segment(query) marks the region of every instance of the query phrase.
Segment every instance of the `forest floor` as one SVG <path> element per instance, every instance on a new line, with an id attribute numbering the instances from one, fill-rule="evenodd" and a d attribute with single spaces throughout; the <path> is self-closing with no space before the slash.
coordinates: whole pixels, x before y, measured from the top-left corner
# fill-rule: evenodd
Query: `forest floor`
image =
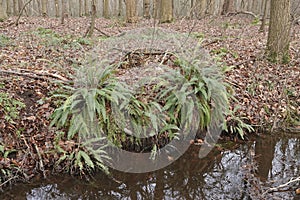
<path id="1" fill-rule="evenodd" d="M 54 151 L 55 130 L 49 129 L 50 117 L 55 108 L 55 103 L 51 95 L 59 89 L 57 81 L 65 81 L 69 79 L 69 74 L 74 72 L 74 67 L 84 63 L 86 53 L 93 49 L 98 43 L 106 38 L 119 35 L 126 31 L 141 28 L 157 26 L 179 32 L 188 33 L 202 41 L 202 46 L 216 61 L 229 69 L 226 73 L 225 81 L 232 86 L 236 100 L 231 102 L 231 108 L 236 110 L 236 114 L 258 130 L 299 132 L 300 98 L 300 25 L 294 25 L 291 32 L 291 61 L 286 65 L 270 63 L 265 59 L 264 54 L 267 38 L 267 31 L 259 32 L 260 23 L 251 18 L 240 16 L 233 17 L 209 17 L 199 20 L 177 20 L 173 23 L 156 25 L 152 20 L 142 20 L 136 24 L 127 24 L 120 20 L 96 19 L 96 29 L 92 38 L 83 38 L 89 26 L 89 18 L 67 18 L 65 24 L 60 24 L 60 20 L 53 18 L 21 18 L 20 23 L 17 27 L 13 24 L 16 18 L 12 18 L 0 23 L 0 91 L 2 102 L 6 99 L 16 99 L 11 103 L 16 112 L 8 118 L 4 117 L 11 111 L 6 108 L 0 108 L 0 138 L 3 155 L 7 152 L 6 158 L 0 158 L 0 165 L 4 169 L 14 165 L 15 174 L 21 174 L 27 179 L 41 172 L 51 172 L 54 164 L 59 158 L 59 153 L 48 153 Z M 60 141 L 60 145 L 67 150 L 73 145 L 66 141 Z M 14 116 L 20 107 L 20 113 L 19 118 Z M 17 104 L 18 100 L 25 105 Z"/>

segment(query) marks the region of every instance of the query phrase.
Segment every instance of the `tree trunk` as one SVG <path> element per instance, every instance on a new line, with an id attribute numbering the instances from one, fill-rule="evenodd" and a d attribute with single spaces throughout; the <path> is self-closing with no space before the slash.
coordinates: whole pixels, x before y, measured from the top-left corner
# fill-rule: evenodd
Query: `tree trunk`
<path id="1" fill-rule="evenodd" d="M 67 1 L 66 3 L 67 0 L 62 0 L 62 5 L 61 12 L 62 10 L 61 17 L 61 24 L 64 24 L 65 18 L 67 14 L 66 9 L 66 5 Z"/>
<path id="2" fill-rule="evenodd" d="M 103 0 L 103 17 L 105 18 L 109 18 L 109 0 Z"/>
<path id="3" fill-rule="evenodd" d="M 59 4 L 58 0 L 55 0 L 55 17 L 57 17 L 58 19 L 59 15 Z"/>
<path id="4" fill-rule="evenodd" d="M 13 0 L 13 14 L 16 15 L 18 14 L 17 7 L 17 0 Z"/>
<path id="5" fill-rule="evenodd" d="M 6 9 L 4 9 L 2 1 L 0 1 L 0 22 L 4 21 L 7 17 Z"/>
<path id="6" fill-rule="evenodd" d="M 91 19 L 90 26 L 86 34 L 87 37 L 91 37 L 93 34 L 95 27 L 96 11 L 96 9 L 95 0 L 92 0 L 92 2 L 91 9 L 92 7 Z"/>
<path id="7" fill-rule="evenodd" d="M 265 27 L 267 15 L 267 6 L 269 2 L 269 0 L 264 0 L 264 7 L 262 21 L 259 31 L 265 33 Z"/>
<path id="8" fill-rule="evenodd" d="M 221 14 L 223 15 L 227 15 L 226 14 L 234 12 L 235 8 L 234 10 L 234 1 L 232 0 L 225 0 L 223 6 Z"/>
<path id="9" fill-rule="evenodd" d="M 209 2 L 207 4 L 207 8 L 208 6 L 207 10 L 209 14 L 214 15 L 215 13 L 215 4 L 216 4 L 215 0 L 208 0 Z"/>
<path id="10" fill-rule="evenodd" d="M 143 14 L 144 18 L 149 19 L 150 19 L 150 0 L 143 0 Z"/>
<path id="11" fill-rule="evenodd" d="M 137 15 L 136 4 L 136 0 L 127 0 L 125 1 L 126 5 L 126 21 L 129 23 L 133 23 L 137 22 Z"/>
<path id="12" fill-rule="evenodd" d="M 122 14 L 122 0 L 119 0 L 118 5 L 118 16 L 120 17 Z"/>
<path id="13" fill-rule="evenodd" d="M 160 14 L 159 10 L 160 12 L 160 2 L 161 4 L 160 0 L 153 0 L 153 17 L 154 19 L 158 19 L 160 17 L 159 13 Z"/>
<path id="14" fill-rule="evenodd" d="M 199 10 L 199 14 L 200 16 L 204 16 L 205 15 L 207 11 L 207 7 L 208 3 L 207 0 L 197 0 L 196 5 L 197 10 Z"/>
<path id="15" fill-rule="evenodd" d="M 20 13 L 22 9 L 23 5 L 23 4 L 22 0 L 18 0 L 18 13 Z"/>
<path id="16" fill-rule="evenodd" d="M 12 15 L 11 6 L 12 8 L 11 1 L 10 0 L 6 0 L 6 12 L 8 16 L 11 16 Z"/>
<path id="17" fill-rule="evenodd" d="M 161 0 L 160 18 L 160 23 L 168 23 L 172 22 L 173 18 L 173 0 Z"/>
<path id="18" fill-rule="evenodd" d="M 42 6 L 42 16 L 45 17 L 47 16 L 47 0 L 42 0 L 41 4 Z"/>
<path id="19" fill-rule="evenodd" d="M 67 11 L 68 10 L 67 14 L 69 15 L 67 16 L 73 16 L 73 6 L 71 1 L 73 0 L 68 0 L 68 7 Z"/>
<path id="20" fill-rule="evenodd" d="M 286 63 L 288 63 L 290 58 L 289 54 L 290 34 L 291 23 L 290 18 L 290 0 L 271 0 L 270 15 L 270 20 L 268 37 L 267 46 L 267 51 L 266 51 L 268 59 L 273 62 Z"/>
<path id="21" fill-rule="evenodd" d="M 89 0 L 84 0 L 84 9 L 85 13 L 84 11 L 85 15 L 85 16 L 89 16 L 88 3 L 87 1 Z"/>
<path id="22" fill-rule="evenodd" d="M 83 15 L 82 12 L 83 14 L 82 9 L 82 0 L 78 0 L 78 5 L 79 9 L 78 7 L 79 17 L 81 17 Z"/>

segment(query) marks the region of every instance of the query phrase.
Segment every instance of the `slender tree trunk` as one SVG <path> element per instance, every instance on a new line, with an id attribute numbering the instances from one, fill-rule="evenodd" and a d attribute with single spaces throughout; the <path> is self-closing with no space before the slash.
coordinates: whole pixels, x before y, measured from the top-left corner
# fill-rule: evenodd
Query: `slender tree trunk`
<path id="1" fill-rule="evenodd" d="M 125 1 L 126 5 L 126 21 L 129 23 L 133 23 L 137 22 L 137 12 L 136 8 L 137 4 L 136 5 L 136 0 L 127 0 Z"/>
<path id="2" fill-rule="evenodd" d="M 270 61 L 275 62 L 284 63 L 288 63 L 290 58 L 289 54 L 290 34 L 291 23 L 290 18 L 290 0 L 271 0 L 270 15 L 270 20 L 268 37 L 267 46 L 267 56 Z"/>
<path id="3" fill-rule="evenodd" d="M 68 0 L 68 12 L 67 12 L 69 16 L 73 16 L 73 8 L 71 0 Z"/>
<path id="4" fill-rule="evenodd" d="M 36 0 L 35 2 L 37 3 L 38 13 L 38 15 L 41 15 L 42 11 L 41 10 L 41 4 L 40 0 Z"/>
<path id="5" fill-rule="evenodd" d="M 120 17 L 122 14 L 122 0 L 119 0 L 118 3 L 118 16 Z"/>
<path id="6" fill-rule="evenodd" d="M 62 10 L 61 17 L 61 24 L 64 24 L 65 18 L 67 14 L 66 10 L 66 6 L 67 2 L 66 1 L 68 0 L 62 0 L 62 5 L 61 12 Z"/>
<path id="7" fill-rule="evenodd" d="M 270 0 L 264 0 L 264 7 L 262 21 L 259 31 L 265 33 L 265 27 L 267 15 L 267 8 L 269 1 Z"/>
<path id="8" fill-rule="evenodd" d="M 88 2 L 87 1 L 89 0 L 84 0 L 84 6 L 85 16 L 89 16 Z"/>
<path id="9" fill-rule="evenodd" d="M 5 20 L 7 17 L 6 9 L 4 9 L 2 1 L 0 1 L 0 22 Z"/>
<path id="10" fill-rule="evenodd" d="M 160 6 L 161 8 L 160 3 L 161 3 L 160 0 L 153 0 L 153 18 L 156 19 L 160 18 L 160 14 L 159 16 L 160 12 Z"/>
<path id="11" fill-rule="evenodd" d="M 18 13 L 20 13 L 22 9 L 23 5 L 23 4 L 22 0 L 18 0 Z"/>
<path id="12" fill-rule="evenodd" d="M 45 17 L 47 16 L 47 0 L 43 0 L 41 1 L 42 9 L 42 16 Z"/>
<path id="13" fill-rule="evenodd" d="M 13 0 L 13 14 L 16 15 L 18 14 L 17 7 L 17 0 Z"/>
<path id="14" fill-rule="evenodd" d="M 149 19 L 150 19 L 150 0 L 143 0 L 143 14 L 144 18 Z"/>
<path id="15" fill-rule="evenodd" d="M 58 19 L 59 15 L 59 1 L 57 0 L 55 0 L 55 17 L 57 17 Z"/>
<path id="16" fill-rule="evenodd" d="M 82 0 L 78 0 L 79 6 L 79 17 L 83 16 L 83 7 Z"/>
<path id="17" fill-rule="evenodd" d="M 103 17 L 105 18 L 109 18 L 109 0 L 103 0 Z"/>
<path id="18" fill-rule="evenodd" d="M 11 16 L 12 14 L 11 7 L 12 9 L 11 1 L 10 0 L 6 0 L 6 12 L 8 16 Z"/>
<path id="19" fill-rule="evenodd" d="M 90 26 L 88 30 L 86 35 L 87 37 L 91 37 L 93 34 L 95 27 L 96 11 L 96 9 L 95 0 L 92 0 L 92 2 L 91 9 L 92 7 L 91 19 Z"/>
<path id="20" fill-rule="evenodd" d="M 173 0 L 161 0 L 160 18 L 160 23 L 168 23 L 172 22 L 173 18 Z"/>
<path id="21" fill-rule="evenodd" d="M 200 16 L 204 16 L 206 14 L 207 10 L 208 3 L 207 0 L 197 0 L 196 4 L 197 2 L 197 9 L 199 9 L 199 14 Z"/>

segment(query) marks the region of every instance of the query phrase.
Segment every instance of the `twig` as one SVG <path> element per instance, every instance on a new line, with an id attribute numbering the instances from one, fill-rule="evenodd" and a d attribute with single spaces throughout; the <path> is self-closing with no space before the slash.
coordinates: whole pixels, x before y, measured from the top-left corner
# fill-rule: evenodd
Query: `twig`
<path id="1" fill-rule="evenodd" d="M 37 145 L 35 143 L 34 146 L 37 152 L 39 160 L 39 167 L 40 169 L 43 173 L 43 177 L 46 178 L 46 174 L 44 169 L 44 165 L 43 162 L 42 157 L 39 150 Z"/>
<path id="2" fill-rule="evenodd" d="M 292 177 L 291 180 L 286 183 L 280 185 L 276 187 L 269 188 L 268 190 L 264 192 L 264 194 L 269 193 L 276 191 L 280 188 L 287 187 L 289 184 L 300 181 L 300 176 L 294 179 Z"/>
<path id="3" fill-rule="evenodd" d="M 18 178 L 18 176 L 13 176 L 15 177 L 12 177 L 5 181 L 1 184 L 0 183 L 0 187 L 4 186 L 4 185 L 14 179 Z"/>

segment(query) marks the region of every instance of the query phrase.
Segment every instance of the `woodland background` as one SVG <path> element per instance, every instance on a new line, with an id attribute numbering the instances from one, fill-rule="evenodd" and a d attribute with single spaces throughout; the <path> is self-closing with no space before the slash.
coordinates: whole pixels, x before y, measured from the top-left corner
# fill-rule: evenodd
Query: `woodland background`
<path id="1" fill-rule="evenodd" d="M 175 0 L 173 3 L 173 13 L 175 18 L 188 18 L 192 17 L 198 19 L 207 15 L 216 15 L 249 11 L 248 14 L 263 15 L 265 2 L 267 2 L 266 13 L 270 13 L 269 0 Z M 92 1 L 88 0 L 32 0 L 25 9 L 25 16 L 38 16 L 45 15 L 51 17 L 57 17 L 61 15 L 62 4 L 65 3 L 67 12 L 69 16 L 78 17 L 90 14 Z M 98 17 L 108 17 L 112 18 L 126 15 L 126 5 L 125 0 L 95 0 L 95 3 Z M 18 15 L 24 4 L 30 1 L 20 0 L 2 0 L 0 2 L 9 16 L 14 15 Z M 135 0 L 136 2 L 138 16 L 143 16 L 145 12 L 144 13 L 145 8 L 150 10 L 150 15 L 153 15 L 155 9 L 155 5 L 159 5 L 159 0 Z M 297 18 L 300 14 L 300 0 L 291 0 L 291 15 Z"/>

